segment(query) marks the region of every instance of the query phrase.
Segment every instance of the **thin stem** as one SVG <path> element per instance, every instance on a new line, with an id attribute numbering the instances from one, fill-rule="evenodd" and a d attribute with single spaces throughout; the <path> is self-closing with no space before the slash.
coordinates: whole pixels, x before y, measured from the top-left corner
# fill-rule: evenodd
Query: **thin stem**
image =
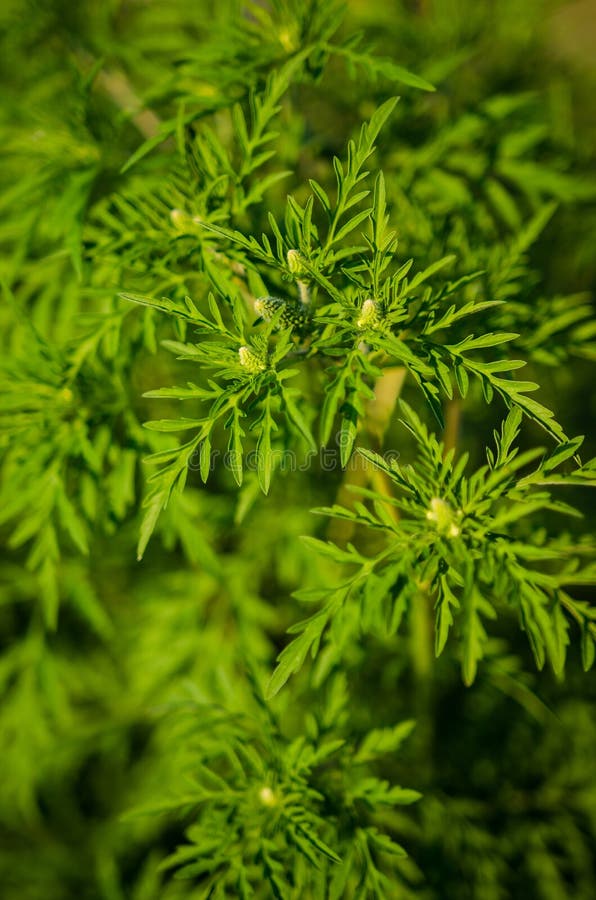
<path id="1" fill-rule="evenodd" d="M 444 444 L 444 455 L 456 447 L 458 441 L 461 422 L 461 417 L 462 409 L 460 399 L 454 399 L 450 400 L 447 406 L 445 421 L 445 427 L 443 440 Z"/>
<path id="2" fill-rule="evenodd" d="M 433 657 L 432 646 L 433 640 L 430 610 L 430 598 L 427 591 L 421 591 L 418 597 L 412 604 L 410 616 L 410 645 L 413 670 L 417 681 L 426 683 L 432 670 Z"/>
<path id="3" fill-rule="evenodd" d="M 310 304 L 311 300 L 309 287 L 307 283 L 298 279 L 296 282 L 298 289 L 300 302 L 306 306 Z"/>

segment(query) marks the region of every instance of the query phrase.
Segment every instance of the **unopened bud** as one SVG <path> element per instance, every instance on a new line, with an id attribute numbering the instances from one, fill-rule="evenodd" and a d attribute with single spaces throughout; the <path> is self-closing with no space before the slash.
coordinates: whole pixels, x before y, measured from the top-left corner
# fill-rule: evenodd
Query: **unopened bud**
<path id="1" fill-rule="evenodd" d="M 240 365 L 244 367 L 250 374 L 257 374 L 265 370 L 266 366 L 265 362 L 250 348 L 246 346 L 239 347 L 238 353 Z"/>
<path id="2" fill-rule="evenodd" d="M 374 329 L 378 328 L 382 321 L 383 317 L 379 303 L 369 298 L 365 300 L 361 308 L 360 315 L 357 320 L 356 324 L 359 329 Z"/>
<path id="3" fill-rule="evenodd" d="M 170 212 L 170 218 L 172 223 L 176 230 L 182 233 L 196 233 L 201 222 L 200 217 L 193 217 L 185 211 L 178 209 L 172 209 Z"/>
<path id="4" fill-rule="evenodd" d="M 308 271 L 305 269 L 302 256 L 296 249 L 290 249 L 287 254 L 287 259 L 288 267 L 291 273 L 297 276 L 304 276 L 308 275 Z"/>
<path id="5" fill-rule="evenodd" d="M 261 802 L 264 806 L 271 807 L 275 806 L 278 802 L 278 799 L 273 790 L 268 786 L 263 786 L 259 792 L 259 798 Z"/>
<path id="6" fill-rule="evenodd" d="M 295 301 L 287 301 L 279 298 L 269 297 L 263 297 L 256 300 L 254 306 L 256 313 L 266 321 L 270 321 L 277 313 L 281 311 L 279 322 L 282 327 L 293 327 L 300 331 L 305 329 L 308 323 L 308 314 L 304 307 L 304 305 Z"/>
<path id="7" fill-rule="evenodd" d="M 435 497 L 430 500 L 430 507 L 426 514 L 427 520 L 434 522 L 437 531 L 446 536 L 454 538 L 459 536 L 461 532 L 459 525 L 455 521 L 456 515 L 450 505 L 445 500 Z"/>

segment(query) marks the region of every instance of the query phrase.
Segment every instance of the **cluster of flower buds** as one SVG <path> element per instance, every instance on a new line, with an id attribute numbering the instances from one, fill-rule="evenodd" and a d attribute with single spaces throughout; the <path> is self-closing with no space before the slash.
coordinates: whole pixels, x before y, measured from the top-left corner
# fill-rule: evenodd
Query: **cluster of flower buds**
<path id="1" fill-rule="evenodd" d="M 359 329 L 377 329 L 381 324 L 383 320 L 383 315 L 380 303 L 370 298 L 363 302 L 356 324 Z"/>
<path id="2" fill-rule="evenodd" d="M 426 514 L 427 519 L 435 524 L 437 532 L 445 536 L 452 538 L 458 537 L 462 531 L 456 521 L 456 514 L 449 504 L 444 500 L 435 496 L 430 502 L 430 507 Z"/>
<path id="3" fill-rule="evenodd" d="M 258 315 L 262 317 L 265 321 L 269 321 L 278 313 L 280 313 L 279 322 L 280 326 L 284 328 L 290 327 L 294 328 L 298 331 L 302 331 L 306 330 L 309 320 L 308 312 L 300 302 L 293 301 L 272 297 L 261 297 L 255 301 L 254 308 Z"/>
<path id="4" fill-rule="evenodd" d="M 238 353 L 240 365 L 244 367 L 250 374 L 258 374 L 266 369 L 266 363 L 254 350 L 247 346 L 240 346 Z"/>

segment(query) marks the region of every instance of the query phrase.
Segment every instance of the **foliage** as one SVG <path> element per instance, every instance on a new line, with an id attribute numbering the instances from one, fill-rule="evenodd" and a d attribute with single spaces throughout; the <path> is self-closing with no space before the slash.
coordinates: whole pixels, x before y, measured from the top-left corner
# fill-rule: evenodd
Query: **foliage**
<path id="1" fill-rule="evenodd" d="M 6 900 L 281 898 L 591 898 L 595 876 L 596 811 L 590 776 L 594 729 L 590 712 L 596 627 L 589 591 L 596 578 L 590 489 L 596 484 L 591 363 L 596 355 L 593 309 L 595 209 L 593 67 L 563 57 L 552 23 L 569 12 L 543 0 L 526 4 L 271 2 L 70 3 L 15 0 L 2 9 L 0 304 L 0 748 L 6 772 L 0 807 L 0 883 Z"/>
<path id="2" fill-rule="evenodd" d="M 371 501 L 371 509 L 357 501 L 352 509 L 336 505 L 319 512 L 387 533 L 387 545 L 373 557 L 363 557 L 351 543 L 345 549 L 308 537 L 309 547 L 335 561 L 357 568 L 339 587 L 332 588 L 322 610 L 292 629 L 301 633 L 283 652 L 269 690 L 275 694 L 313 646 L 317 647 L 324 629 L 331 625 L 331 659 L 353 638 L 353 626 L 393 635 L 412 606 L 433 599 L 435 610 L 435 652 L 438 657 L 443 651 L 452 625 L 457 618 L 461 640 L 462 675 L 466 684 L 472 684 L 487 638 L 484 620 L 496 618 L 497 609 L 512 607 L 528 635 L 538 668 L 543 668 L 547 653 L 556 674 L 562 674 L 569 637 L 567 616 L 573 617 L 580 626 L 584 669 L 593 664 L 596 628 L 591 607 L 574 599 L 564 588 L 593 582 L 593 563 L 583 564 L 583 557 L 594 552 L 590 541 L 573 541 L 568 534 L 549 539 L 544 529 L 527 532 L 525 518 L 549 510 L 577 516 L 575 508 L 554 499 L 546 488 L 551 484 L 594 485 L 594 461 L 564 476 L 555 470 L 578 450 L 581 438 L 562 444 L 545 456 L 540 447 L 519 454 L 514 442 L 519 432 L 521 413 L 514 408 L 496 435 L 496 452 L 487 451 L 488 464 L 466 477 L 467 454 L 455 462 L 453 449 L 447 453 L 410 407 L 403 403 L 406 425 L 415 437 L 418 452 L 414 464 L 406 466 L 367 450 L 361 451 L 367 460 L 380 469 L 404 496 L 396 497 L 364 488 L 354 488 Z M 541 456 L 539 465 L 520 478 L 519 473 Z M 344 609 L 349 603 L 358 609 L 352 615 Z"/>
<path id="3" fill-rule="evenodd" d="M 309 713 L 302 733 L 292 740 L 283 739 L 278 721 L 256 692 L 255 717 L 194 704 L 189 716 L 201 719 L 200 733 L 195 736 L 202 763 L 190 778 L 183 796 L 140 810 L 136 814 L 200 810 L 199 818 L 187 831 L 188 842 L 164 862 L 166 867 L 179 867 L 178 878 L 204 878 L 201 892 L 248 896 L 265 886 L 273 897 L 281 897 L 320 892 L 327 882 L 332 896 L 354 896 L 362 892 L 382 898 L 400 878 L 400 863 L 406 851 L 376 824 L 391 821 L 392 830 L 399 826 L 399 816 L 388 811 L 415 802 L 421 795 L 378 778 L 370 769 L 376 759 L 397 750 L 415 724 L 408 720 L 390 728 L 373 730 L 349 743 L 341 736 L 350 727 L 347 692 L 341 676 L 331 683 L 327 699 L 319 714 Z M 194 722 L 184 735 L 187 741 L 197 728 Z"/>

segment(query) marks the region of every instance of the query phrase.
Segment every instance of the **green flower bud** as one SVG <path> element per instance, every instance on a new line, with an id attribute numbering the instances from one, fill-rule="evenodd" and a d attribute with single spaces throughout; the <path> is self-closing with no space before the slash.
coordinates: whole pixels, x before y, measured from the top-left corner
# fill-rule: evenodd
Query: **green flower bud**
<path id="1" fill-rule="evenodd" d="M 383 317 L 379 303 L 369 298 L 365 300 L 361 308 L 360 315 L 357 320 L 356 324 L 359 329 L 377 329 L 381 324 Z"/>
<path id="2" fill-rule="evenodd" d="M 303 304 L 295 301 L 289 301 L 273 297 L 263 297 L 256 300 L 254 305 L 255 311 L 266 321 L 270 321 L 281 309 L 281 315 L 279 320 L 281 327 L 292 327 L 300 331 L 305 330 L 308 324 L 309 318 Z"/>
<path id="3" fill-rule="evenodd" d="M 460 535 L 461 531 L 459 525 L 455 522 L 456 514 L 448 503 L 444 500 L 435 496 L 430 502 L 430 507 L 426 514 L 427 519 L 435 524 L 436 529 L 439 533 L 448 537 L 454 538 Z"/>
<path id="4" fill-rule="evenodd" d="M 294 275 L 301 277 L 308 276 L 308 272 L 305 268 L 300 253 L 294 249 L 290 249 L 287 254 L 287 261 L 290 272 Z"/>
<path id="5" fill-rule="evenodd" d="M 259 799 L 262 804 L 267 807 L 272 807 L 278 804 L 278 799 L 276 795 L 272 789 L 268 786 L 263 786 L 259 792 Z"/>
<path id="6" fill-rule="evenodd" d="M 238 352 L 240 364 L 242 366 L 251 374 L 258 374 L 266 369 L 266 363 L 250 348 L 246 346 L 240 347 Z"/>
<path id="7" fill-rule="evenodd" d="M 172 209 L 170 212 L 170 218 L 173 225 L 176 230 L 183 234 L 195 234 L 199 232 L 200 221 L 201 223 L 200 217 L 193 217 L 185 211 L 178 209 Z"/>

